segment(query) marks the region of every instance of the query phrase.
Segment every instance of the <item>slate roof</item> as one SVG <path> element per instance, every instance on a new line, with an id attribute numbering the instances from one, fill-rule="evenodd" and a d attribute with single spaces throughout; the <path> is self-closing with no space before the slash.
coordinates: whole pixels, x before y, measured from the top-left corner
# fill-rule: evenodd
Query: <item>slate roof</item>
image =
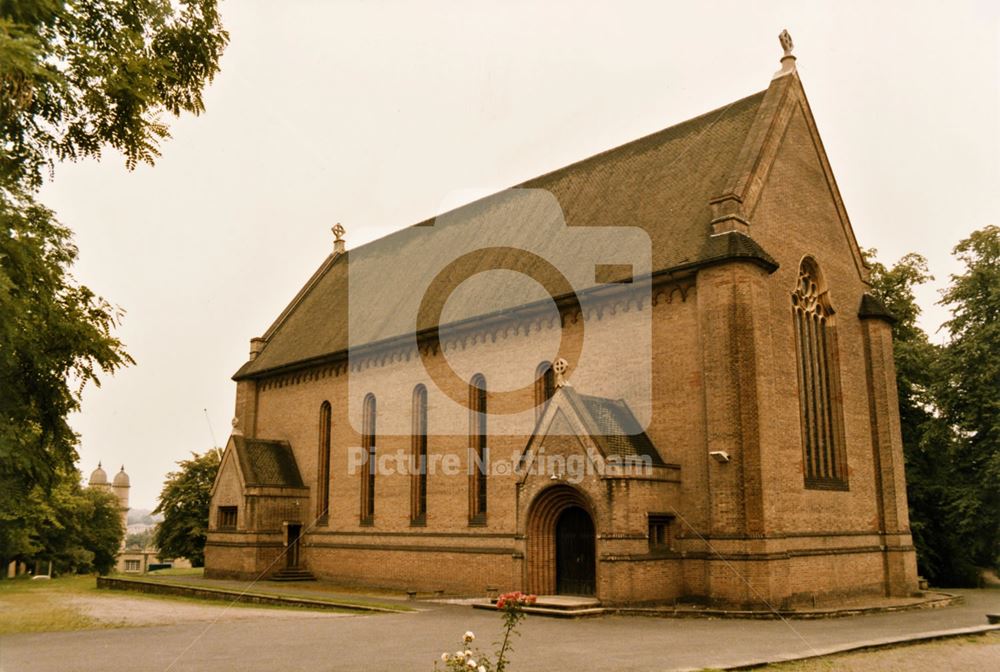
<path id="1" fill-rule="evenodd" d="M 279 441 L 247 438 L 239 435 L 233 435 L 232 440 L 246 486 L 257 487 L 278 487 L 305 488 L 291 448 L 287 441 Z"/>
<path id="2" fill-rule="evenodd" d="M 768 266 L 776 264 L 753 240 L 739 233 L 710 237 L 711 199 L 723 192 L 729 171 L 739 154 L 766 92 L 762 91 L 724 107 L 520 184 L 521 188 L 547 190 L 555 197 L 569 227 L 639 226 L 648 233 L 652 244 L 652 272 L 695 266 L 737 256 L 757 259 Z M 435 273 L 452 261 L 455 253 L 446 246 L 435 245 L 433 236 L 459 231 L 458 226 L 478 231 L 480 245 L 490 247 L 489 231 L 497 231 L 498 241 L 508 240 L 511 227 L 543 251 L 547 244 L 560 245 L 560 254 L 589 254 L 589 250 L 565 249 L 566 241 L 537 240 L 538 218 L 551 215 L 503 191 L 326 260 L 265 336 L 267 343 L 256 359 L 246 363 L 234 376 L 236 380 L 321 360 L 362 344 L 414 332 L 414 325 L 404 323 L 400 302 L 414 268 Z M 359 272 L 369 265 L 378 265 L 380 282 L 359 301 L 348 302 L 348 267 Z M 451 273 L 472 276 L 484 263 L 472 261 L 454 267 Z M 455 307 L 457 318 L 477 317 L 477 302 Z M 612 247 L 617 243 L 613 229 L 594 229 L 603 239 L 596 244 Z M 489 257 L 492 264 L 504 263 L 502 251 Z M 426 225 L 438 230 L 429 237 Z M 504 227 L 493 227 L 493 222 L 504 222 Z"/>
<path id="3" fill-rule="evenodd" d="M 626 461 L 637 458 L 649 458 L 653 465 L 662 466 L 664 463 L 659 453 L 624 400 L 616 400 L 580 394 L 565 386 L 563 390 L 568 396 L 579 417 L 588 428 L 590 435 L 601 448 L 605 458 Z"/>

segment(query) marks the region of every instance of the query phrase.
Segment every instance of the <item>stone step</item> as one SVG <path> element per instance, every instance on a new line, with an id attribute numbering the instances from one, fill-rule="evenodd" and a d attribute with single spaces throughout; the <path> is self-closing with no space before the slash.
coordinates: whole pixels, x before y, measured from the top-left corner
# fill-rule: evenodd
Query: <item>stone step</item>
<path id="1" fill-rule="evenodd" d="M 316 577 L 310 572 L 304 569 L 299 568 L 297 569 L 283 569 L 271 576 L 268 580 L 282 582 L 307 581 L 316 581 Z"/>

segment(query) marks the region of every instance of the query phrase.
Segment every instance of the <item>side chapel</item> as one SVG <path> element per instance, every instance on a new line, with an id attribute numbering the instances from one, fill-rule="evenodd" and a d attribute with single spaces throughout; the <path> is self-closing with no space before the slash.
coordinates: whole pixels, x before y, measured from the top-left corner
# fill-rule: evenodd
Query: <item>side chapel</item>
<path id="1" fill-rule="evenodd" d="M 251 340 L 249 360 L 236 373 L 236 417 L 212 496 L 205 574 L 213 577 L 311 576 L 364 585 L 475 595 L 491 590 L 595 596 L 607 605 L 685 599 L 753 608 L 852 595 L 905 596 L 917 589 L 915 554 L 909 529 L 890 316 L 870 292 L 868 272 L 819 135 L 785 31 L 781 67 L 764 91 L 519 185 L 552 194 L 570 227 L 640 226 L 651 243 L 650 301 L 633 301 L 611 290 L 588 309 L 554 296 L 559 319 L 538 321 L 529 306 L 464 321 L 447 341 L 414 324 L 407 340 L 377 327 L 391 323 L 393 280 L 362 309 L 372 327 L 363 343 L 344 327 L 361 309 L 348 304 L 348 269 L 368 252 L 389 255 L 395 266 L 447 264 L 433 248 L 399 232 L 348 252 L 339 224 L 332 252 L 263 336 Z M 427 372 L 446 365 L 452 350 L 488 360 L 529 352 L 535 384 L 519 392 L 535 412 L 518 432 L 493 432 L 507 397 L 487 375 L 466 377 L 468 432 L 441 431 L 443 406 L 429 399 Z M 640 422 L 626 361 L 616 344 L 628 341 L 640 316 L 650 324 L 649 415 Z M 349 469 L 352 450 L 371 458 L 402 450 L 420 464 L 448 453 L 462 462 L 456 472 L 381 473 L 374 468 Z M 503 221 L 507 198 L 501 193 L 449 212 L 446 227 L 470 226 L 487 212 Z M 544 344 L 577 340 L 586 326 L 589 346 L 612 353 L 579 365 Z M 586 462 L 581 480 L 527 467 L 543 453 Z M 519 455 L 513 469 L 494 469 L 493 460 Z M 375 379 L 395 381 L 376 394 L 365 389 Z M 380 429 L 401 422 L 412 429 L 404 434 Z M 519 212 L 508 225 L 531 227 Z"/>

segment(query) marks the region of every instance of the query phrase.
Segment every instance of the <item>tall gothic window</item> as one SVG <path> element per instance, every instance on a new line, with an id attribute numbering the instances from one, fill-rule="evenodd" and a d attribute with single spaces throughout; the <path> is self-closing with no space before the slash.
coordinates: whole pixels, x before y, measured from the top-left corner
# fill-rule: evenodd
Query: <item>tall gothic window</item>
<path id="1" fill-rule="evenodd" d="M 376 474 L 376 400 L 374 395 L 370 393 L 365 397 L 363 411 L 363 446 L 367 459 L 361 471 L 361 494 L 360 523 L 369 525 L 374 522 L 375 506 Z"/>
<path id="2" fill-rule="evenodd" d="M 801 262 L 797 285 L 792 295 L 792 308 L 796 348 L 805 481 L 806 488 L 843 489 L 847 487 L 847 473 L 843 443 L 842 416 L 840 407 L 836 339 L 832 323 L 833 310 L 818 266 L 814 260 L 808 257 Z"/>
<path id="3" fill-rule="evenodd" d="M 536 369 L 535 380 L 535 394 L 536 424 L 545 410 L 545 404 L 553 395 L 555 391 L 555 378 L 551 363 L 547 361 L 543 361 Z"/>
<path id="4" fill-rule="evenodd" d="M 427 508 L 427 433 L 428 429 L 427 416 L 427 388 L 421 384 L 414 389 L 412 407 L 412 462 L 414 469 L 411 479 L 411 523 L 417 525 L 425 524 Z"/>
<path id="5" fill-rule="evenodd" d="M 471 380 L 469 389 L 470 429 L 470 485 L 469 490 L 470 498 L 470 524 L 485 524 L 487 509 L 488 454 L 487 435 L 487 395 L 486 380 L 482 374 L 476 374 Z"/>
<path id="6" fill-rule="evenodd" d="M 320 406 L 319 423 L 319 443 L 316 496 L 316 516 L 318 523 L 325 524 L 329 511 L 330 479 L 331 447 L 332 417 L 330 402 L 326 401 Z"/>

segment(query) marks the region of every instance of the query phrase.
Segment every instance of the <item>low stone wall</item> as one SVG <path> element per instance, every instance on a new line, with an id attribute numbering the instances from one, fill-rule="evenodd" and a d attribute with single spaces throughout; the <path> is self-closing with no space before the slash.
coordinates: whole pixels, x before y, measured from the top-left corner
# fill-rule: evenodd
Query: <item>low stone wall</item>
<path id="1" fill-rule="evenodd" d="M 389 609 L 370 605 L 334 601 L 316 600 L 300 597 L 241 592 L 136 579 L 116 578 L 99 576 L 97 580 L 97 588 L 102 589 L 131 591 L 149 594 L 169 595 L 230 602 L 315 609 L 349 610 L 354 611 L 395 613 L 400 610 Z"/>

